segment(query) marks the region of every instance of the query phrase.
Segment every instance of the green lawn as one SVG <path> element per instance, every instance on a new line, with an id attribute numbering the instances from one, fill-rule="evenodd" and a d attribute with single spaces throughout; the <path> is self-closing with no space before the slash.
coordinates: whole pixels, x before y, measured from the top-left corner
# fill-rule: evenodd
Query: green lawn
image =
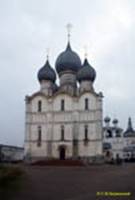
<path id="1" fill-rule="evenodd" d="M 19 190 L 20 192 L 20 190 L 22 186 L 24 174 L 24 172 L 20 167 L 12 165 L 8 165 L 0 164 L 0 196 L 2 196 L 4 200 L 8 199 L 12 199 L 11 197 L 15 196 L 13 195 L 16 194 Z"/>

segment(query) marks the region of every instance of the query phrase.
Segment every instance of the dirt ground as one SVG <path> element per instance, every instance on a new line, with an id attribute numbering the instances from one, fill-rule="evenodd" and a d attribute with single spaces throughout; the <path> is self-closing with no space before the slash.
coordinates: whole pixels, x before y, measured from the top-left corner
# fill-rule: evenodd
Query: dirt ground
<path id="1" fill-rule="evenodd" d="M 127 200 L 133 199 L 135 200 L 135 163 L 131 163 L 129 164 L 124 164 L 120 166 L 110 165 L 98 165 L 100 166 L 95 165 L 87 167 L 56 167 L 50 166 L 52 167 L 44 166 L 27 166 L 23 167 L 26 172 L 26 178 L 24 182 L 22 190 L 12 199 L 17 200 L 93 200 L 97 199 L 101 200 L 117 199 L 121 200 L 122 199 L 129 199 Z M 97 197 L 96 194 L 98 192 L 130 192 L 132 196 L 124 197 L 117 197 L 101 196 Z"/>

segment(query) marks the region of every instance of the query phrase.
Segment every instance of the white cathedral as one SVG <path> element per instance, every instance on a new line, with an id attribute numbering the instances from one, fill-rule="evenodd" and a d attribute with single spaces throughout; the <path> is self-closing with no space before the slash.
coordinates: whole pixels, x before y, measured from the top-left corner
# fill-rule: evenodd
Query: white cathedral
<path id="1" fill-rule="evenodd" d="M 33 161 L 49 159 L 59 159 L 63 160 L 68 159 L 80 159 L 89 161 L 96 159 L 101 158 L 103 154 L 102 150 L 103 146 L 102 127 L 102 102 L 103 96 L 101 92 L 97 93 L 95 90 L 93 85 L 96 77 L 96 71 L 89 63 L 87 58 L 84 58 L 83 65 L 78 54 L 72 50 L 70 41 L 68 41 L 66 49 L 60 54 L 56 60 L 55 67 L 56 71 L 52 68 L 48 58 L 47 59 L 43 67 L 39 69 L 37 77 L 40 84 L 40 89 L 30 96 L 26 96 L 25 103 L 26 101 L 26 107 L 25 150 L 25 158 Z M 56 84 L 56 72 L 59 78 L 59 85 Z"/>

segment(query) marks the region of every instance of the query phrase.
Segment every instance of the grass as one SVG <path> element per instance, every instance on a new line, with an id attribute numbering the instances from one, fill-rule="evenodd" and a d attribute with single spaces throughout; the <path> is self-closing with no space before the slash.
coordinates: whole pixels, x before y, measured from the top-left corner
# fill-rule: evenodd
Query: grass
<path id="1" fill-rule="evenodd" d="M 0 196 L 2 196 L 4 200 L 8 199 L 12 199 L 10 198 L 13 197 L 15 193 L 19 191 L 21 188 L 23 180 L 24 174 L 24 172 L 20 167 L 12 165 L 2 165 L 4 164 L 0 165 Z"/>

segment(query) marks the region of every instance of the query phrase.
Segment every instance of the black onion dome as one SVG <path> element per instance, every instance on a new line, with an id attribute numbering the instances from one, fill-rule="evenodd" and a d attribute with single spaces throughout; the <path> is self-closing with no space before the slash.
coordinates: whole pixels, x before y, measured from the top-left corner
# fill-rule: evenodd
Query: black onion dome
<path id="1" fill-rule="evenodd" d="M 105 124 L 106 123 L 109 123 L 111 120 L 112 119 L 108 116 L 107 115 L 104 119 Z"/>
<path id="2" fill-rule="evenodd" d="M 114 124 L 118 124 L 118 119 L 115 119 L 111 122 Z"/>
<path id="3" fill-rule="evenodd" d="M 47 60 L 44 66 L 39 70 L 38 75 L 38 79 L 40 83 L 42 80 L 49 80 L 53 82 L 55 82 L 56 78 L 56 74 L 52 67 L 50 65 L 49 61 Z"/>
<path id="4" fill-rule="evenodd" d="M 76 53 L 73 51 L 72 50 L 69 41 L 66 49 L 66 50 L 59 55 L 56 61 L 56 62 L 55 66 L 58 73 L 69 70 L 71 70 L 75 72 L 79 72 L 78 71 L 81 67 L 81 62 L 80 58 L 77 53 Z"/>
<path id="5" fill-rule="evenodd" d="M 84 63 L 82 66 L 82 67 L 79 71 L 77 75 L 77 80 L 80 82 L 84 80 L 89 80 L 93 82 L 94 82 L 94 81 L 96 77 L 96 72 L 94 68 L 90 65 L 87 59 L 88 58 L 85 58 Z"/>

